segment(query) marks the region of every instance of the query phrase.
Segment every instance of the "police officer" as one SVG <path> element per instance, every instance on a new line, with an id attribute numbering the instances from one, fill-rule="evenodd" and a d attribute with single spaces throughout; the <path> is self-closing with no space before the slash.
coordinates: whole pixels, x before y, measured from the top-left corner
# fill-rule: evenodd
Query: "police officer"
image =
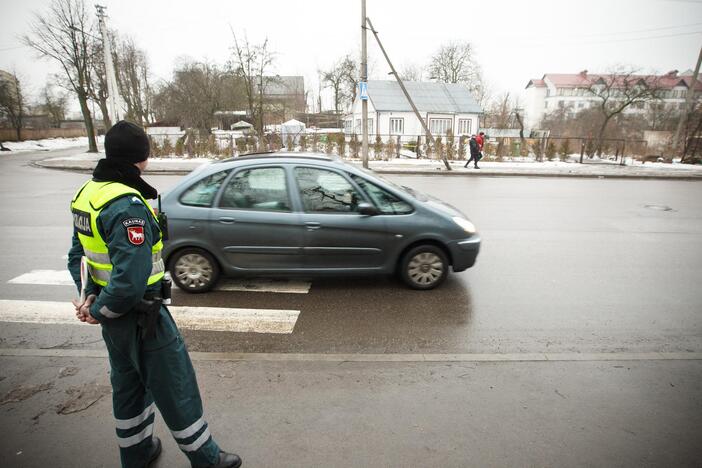
<path id="1" fill-rule="evenodd" d="M 90 180 L 79 189 L 71 203 L 74 225 L 72 245 L 68 257 L 68 267 L 76 284 L 81 287 L 80 260 L 84 255 L 89 274 L 85 281 L 85 300 L 75 300 L 76 314 L 81 321 L 101 325 L 103 337 L 109 354 L 113 392 L 113 408 L 122 467 L 146 467 L 160 455 L 161 443 L 153 434 L 156 407 L 160 411 L 173 436 L 194 467 L 240 467 L 241 459 L 236 455 L 221 451 L 211 434 L 203 413 L 203 408 L 194 370 L 184 342 L 167 308 L 162 304 L 161 284 L 164 273 L 164 264 L 161 257 L 162 235 L 156 216 L 146 200 L 156 198 L 157 191 L 141 178 L 150 151 L 148 138 L 143 130 L 132 122 L 120 121 L 107 132 L 105 139 L 106 158 L 99 161 Z"/>

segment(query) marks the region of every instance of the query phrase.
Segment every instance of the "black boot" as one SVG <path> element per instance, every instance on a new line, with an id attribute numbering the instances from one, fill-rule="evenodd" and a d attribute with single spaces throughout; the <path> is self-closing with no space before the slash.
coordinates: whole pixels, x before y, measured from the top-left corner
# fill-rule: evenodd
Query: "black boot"
<path id="1" fill-rule="evenodd" d="M 238 468 L 241 466 L 242 462 L 241 458 L 238 455 L 221 451 L 220 451 L 219 455 L 219 459 L 217 463 L 211 465 L 207 468 Z"/>
<path id="2" fill-rule="evenodd" d="M 148 467 L 160 456 L 162 448 L 161 442 L 159 438 L 153 435 L 152 440 L 152 445 L 148 460 L 146 466 Z"/>

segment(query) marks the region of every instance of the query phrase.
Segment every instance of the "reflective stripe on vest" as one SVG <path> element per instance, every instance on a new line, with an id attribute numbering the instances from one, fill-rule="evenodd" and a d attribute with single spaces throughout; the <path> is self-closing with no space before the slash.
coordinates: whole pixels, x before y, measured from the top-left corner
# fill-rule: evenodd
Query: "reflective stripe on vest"
<path id="1" fill-rule="evenodd" d="M 143 198 L 137 190 L 117 182 L 96 182 L 91 180 L 82 186 L 76 194 L 71 204 L 74 221 L 74 229 L 83 248 L 88 264 L 88 270 L 94 282 L 101 286 L 106 286 L 109 281 L 112 269 L 112 264 L 109 256 L 107 244 L 101 236 L 97 226 L 97 219 L 103 208 L 113 200 L 126 195 L 132 195 L 138 197 L 150 211 L 158 225 L 156 216 L 149 204 Z M 150 275 L 147 281 L 147 286 L 156 283 L 164 276 L 165 268 L 161 255 L 161 251 L 163 247 L 162 236 L 159 230 L 159 240 L 152 247 L 152 267 Z"/>

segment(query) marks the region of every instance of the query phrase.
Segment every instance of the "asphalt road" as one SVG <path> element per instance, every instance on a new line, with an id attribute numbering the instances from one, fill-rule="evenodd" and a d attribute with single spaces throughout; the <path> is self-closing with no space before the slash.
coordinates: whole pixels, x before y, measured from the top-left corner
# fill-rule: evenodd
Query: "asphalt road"
<path id="1" fill-rule="evenodd" d="M 246 467 L 434 466 L 439 467 L 590 466 L 702 466 L 698 429 L 702 423 L 702 288 L 702 186 L 701 182 L 562 178 L 389 176 L 394 180 L 442 198 L 468 214 L 479 228 L 484 243 L 475 268 L 450 276 L 442 288 L 424 293 L 410 290 L 390 278 L 312 279 L 308 294 L 217 291 L 197 296 L 175 291 L 174 305 L 293 310 L 300 312 L 291 334 L 185 331 L 205 402 L 207 420 L 221 446 L 242 454 Z M 0 458 L 7 467 L 117 467 L 118 455 L 110 414 L 108 366 L 98 326 L 4 323 L 0 323 Z M 35 270 L 64 270 L 71 232 L 69 199 L 88 175 L 33 167 L 30 163 L 48 154 L 0 155 L 0 300 L 66 303 L 75 295 L 74 287 L 7 283 L 13 278 Z M 159 416 L 155 428 L 165 447 L 156 467 L 187 466 Z M 179 177 L 147 177 L 160 191 L 170 188 Z"/>
<path id="2" fill-rule="evenodd" d="M 285 335 L 191 331 L 185 333 L 192 351 L 331 353 L 414 353 L 671 352 L 702 351 L 702 290 L 699 286 L 702 258 L 702 183 L 681 181 L 546 178 L 475 178 L 392 175 L 393 180 L 436 196 L 466 212 L 480 230 L 484 242 L 475 268 L 450 276 L 441 289 L 425 292 L 408 290 L 395 278 L 312 279 L 309 294 L 283 294 L 219 291 L 194 296 L 176 291 L 173 302 L 177 305 L 300 310 L 293 333 Z M 74 292 L 72 287 L 7 284 L 10 279 L 32 270 L 64 270 L 71 230 L 68 206 L 73 193 L 88 175 L 33 167 L 30 161 L 47 157 L 45 153 L 3 156 L 0 162 L 0 260 L 0 298 L 18 300 L 69 301 Z M 0 335 L 2 347 L 98 346 L 88 339 L 98 332 L 73 327 L 5 324 Z M 161 191 L 177 183 L 179 176 L 152 176 L 146 178 Z"/>

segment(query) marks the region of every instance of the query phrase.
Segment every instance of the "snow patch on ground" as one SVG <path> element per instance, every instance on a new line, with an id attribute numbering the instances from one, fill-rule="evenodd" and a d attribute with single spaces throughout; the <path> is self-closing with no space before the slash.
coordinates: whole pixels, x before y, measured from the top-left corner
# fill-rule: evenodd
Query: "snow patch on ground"
<path id="1" fill-rule="evenodd" d="M 3 142 L 3 146 L 11 150 L 11 152 L 34 151 L 48 151 L 75 147 L 88 146 L 88 137 L 78 137 L 76 138 L 53 138 L 37 140 L 29 140 L 18 142 Z M 104 137 L 100 136 L 98 139 L 98 144 L 102 144 Z"/>

